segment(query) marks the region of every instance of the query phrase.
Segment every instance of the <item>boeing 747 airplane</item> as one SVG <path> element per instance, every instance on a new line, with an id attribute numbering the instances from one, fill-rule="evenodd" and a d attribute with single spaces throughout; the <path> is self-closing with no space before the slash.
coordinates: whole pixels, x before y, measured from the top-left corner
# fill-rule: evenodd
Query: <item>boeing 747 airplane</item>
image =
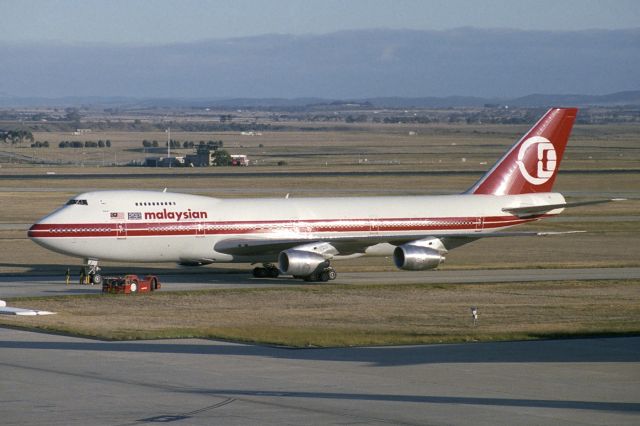
<path id="1" fill-rule="evenodd" d="M 27 234 L 33 241 L 56 252 L 85 259 L 92 281 L 98 285 L 101 281 L 98 265 L 99 260 L 130 262 L 175 262 L 187 265 L 199 265 L 222 262 L 262 263 L 252 271 L 255 277 L 276 277 L 281 273 L 311 281 L 328 281 L 336 278 L 336 271 L 329 264 L 334 260 L 364 256 L 392 256 L 397 267 L 406 270 L 426 270 L 438 268 L 450 250 L 483 237 L 513 235 L 542 235 L 534 232 L 499 232 L 511 227 L 559 214 L 567 207 L 603 202 L 608 200 L 568 203 L 560 193 L 551 192 L 577 112 L 576 108 L 552 108 L 476 183 L 461 195 L 415 196 L 253 199 L 220 199 L 186 194 L 135 190 L 95 191 L 78 195 L 31 227 Z"/>

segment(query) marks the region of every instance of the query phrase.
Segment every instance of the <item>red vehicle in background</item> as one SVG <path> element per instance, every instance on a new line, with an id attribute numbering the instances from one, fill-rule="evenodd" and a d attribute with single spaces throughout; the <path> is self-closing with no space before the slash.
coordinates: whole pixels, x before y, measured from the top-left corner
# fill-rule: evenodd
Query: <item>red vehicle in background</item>
<path id="1" fill-rule="evenodd" d="M 152 275 L 148 275 L 143 278 L 141 278 L 134 274 L 130 274 L 122 277 L 108 277 L 104 279 L 102 290 L 103 293 L 120 294 L 143 293 L 154 291 L 160 289 L 161 285 L 157 276 Z"/>

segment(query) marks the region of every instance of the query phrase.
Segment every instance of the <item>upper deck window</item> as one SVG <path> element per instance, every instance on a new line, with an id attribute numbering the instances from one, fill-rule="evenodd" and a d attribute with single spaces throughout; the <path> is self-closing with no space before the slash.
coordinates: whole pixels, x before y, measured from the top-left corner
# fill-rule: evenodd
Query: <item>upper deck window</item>
<path id="1" fill-rule="evenodd" d="M 88 205 L 87 200 L 70 199 L 66 204 L 67 205 Z"/>
<path id="2" fill-rule="evenodd" d="M 172 201 L 168 201 L 166 202 L 136 202 L 135 205 L 138 206 L 158 206 L 162 205 L 166 206 L 171 205 L 177 205 L 177 203 Z"/>

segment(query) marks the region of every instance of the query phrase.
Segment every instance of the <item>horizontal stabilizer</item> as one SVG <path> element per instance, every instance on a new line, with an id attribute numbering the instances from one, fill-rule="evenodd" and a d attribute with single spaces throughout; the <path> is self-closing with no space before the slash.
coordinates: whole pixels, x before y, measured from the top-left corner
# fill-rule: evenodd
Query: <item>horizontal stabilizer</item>
<path id="1" fill-rule="evenodd" d="M 548 236 L 563 235 L 581 233 L 585 233 L 588 231 L 580 230 L 574 230 L 572 231 L 545 231 L 537 232 L 536 235 L 539 236 Z"/>
<path id="2" fill-rule="evenodd" d="M 489 238 L 512 237 L 523 237 L 546 236 L 562 235 L 569 234 L 584 233 L 587 231 L 579 230 L 573 230 L 571 231 L 511 231 L 480 234 L 464 234 L 440 237 L 445 241 L 446 246 L 448 241 L 459 239 L 477 240 L 481 238 Z"/>
<path id="3" fill-rule="evenodd" d="M 608 199 L 587 201 L 567 203 L 550 204 L 542 205 L 503 208 L 502 211 L 521 217 L 526 216 L 530 216 L 543 214 L 553 210 L 560 209 L 606 203 L 614 201 L 623 201 L 626 199 L 618 198 L 613 199 Z"/>

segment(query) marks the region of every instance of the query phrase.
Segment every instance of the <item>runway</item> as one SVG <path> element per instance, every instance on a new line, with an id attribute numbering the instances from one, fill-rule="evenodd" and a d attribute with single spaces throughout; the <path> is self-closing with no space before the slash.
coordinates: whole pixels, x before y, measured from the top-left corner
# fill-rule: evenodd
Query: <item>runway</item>
<path id="1" fill-rule="evenodd" d="M 520 425 L 560 424 L 575 425 L 634 425 L 640 423 L 640 337 L 553 341 L 330 349 L 287 349 L 202 340 L 107 342 L 5 329 L 0 329 L 0 375 L 2 379 L 0 413 L 3 425 L 133 425 L 155 423 L 170 423 L 178 425 L 298 425 L 302 424 L 493 425 L 499 424 Z"/>
<path id="2" fill-rule="evenodd" d="M 520 269 L 474 270 L 401 271 L 383 272 L 338 272 L 338 279 L 325 285 L 337 284 L 356 285 L 369 284 L 454 284 L 477 283 L 516 282 L 575 280 L 613 280 L 640 279 L 640 266 L 626 268 L 581 268 L 559 269 Z M 229 273 L 206 272 L 177 274 L 173 271 L 168 274 L 159 274 L 162 285 L 162 291 L 173 291 L 222 288 L 262 288 L 278 286 L 305 285 L 303 281 L 285 277 L 274 279 L 253 279 L 248 269 L 246 273 L 237 272 Z M 5 298 L 100 293 L 101 287 L 73 284 L 66 287 L 63 276 L 43 275 L 0 275 L 0 299 Z"/>

